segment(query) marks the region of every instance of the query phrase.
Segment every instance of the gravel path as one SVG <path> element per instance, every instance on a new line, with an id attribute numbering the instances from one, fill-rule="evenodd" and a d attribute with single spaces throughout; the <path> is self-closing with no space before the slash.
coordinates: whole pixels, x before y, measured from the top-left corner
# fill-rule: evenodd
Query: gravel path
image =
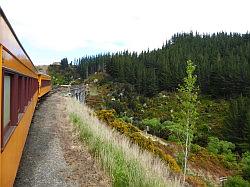
<path id="1" fill-rule="evenodd" d="M 61 186 L 59 187 L 70 186 L 110 186 L 110 180 L 96 164 L 94 160 L 89 153 L 87 148 L 78 140 L 77 136 L 74 132 L 72 126 L 69 122 L 67 114 L 65 112 L 66 107 L 64 103 L 64 98 L 57 93 L 56 93 L 49 96 L 42 101 L 35 113 L 28 136 L 15 182 L 14 186 L 18 187 L 21 186 L 38 186 L 45 187 Z"/>

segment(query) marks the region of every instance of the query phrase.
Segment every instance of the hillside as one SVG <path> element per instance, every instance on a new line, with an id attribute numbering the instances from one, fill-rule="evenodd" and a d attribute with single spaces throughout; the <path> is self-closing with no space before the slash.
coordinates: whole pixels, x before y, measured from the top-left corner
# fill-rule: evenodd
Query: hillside
<path id="1" fill-rule="evenodd" d="M 181 105 L 179 84 L 183 84 L 186 73 L 186 62 L 189 58 L 194 62 L 196 69 L 194 73 L 197 77 L 196 84 L 200 89 L 192 93 L 198 95 L 197 102 L 194 109 L 200 115 L 197 119 L 188 158 L 189 166 L 187 181 L 193 186 L 210 186 L 218 185 L 220 177 L 228 177 L 227 187 L 234 183 L 240 186 L 247 186 L 250 179 L 250 135 L 250 101 L 249 97 L 250 89 L 250 34 L 220 33 L 209 35 L 201 35 L 190 33 L 176 34 L 159 49 L 151 51 L 144 51 L 138 54 L 126 51 L 113 54 L 105 54 L 81 58 L 70 64 L 64 58 L 61 62 L 61 67 L 56 69 L 50 66 L 50 73 L 55 77 L 61 77 L 53 80 L 57 84 L 64 81 L 71 83 L 84 82 L 90 87 L 90 92 L 87 98 L 87 104 L 94 108 L 99 118 L 121 133 L 131 138 L 132 141 L 155 153 L 168 163 L 175 165 L 172 169 L 183 168 L 183 159 L 182 148 L 184 144 L 178 137 L 178 128 L 173 130 L 171 126 L 186 105 Z M 150 142 L 149 137 L 157 142 Z M 142 131 L 148 132 L 146 136 Z"/>
<path id="2" fill-rule="evenodd" d="M 129 85 L 116 83 L 110 81 L 108 76 L 104 74 L 96 74 L 90 77 L 86 82 L 89 86 L 91 92 L 87 98 L 87 104 L 97 111 L 99 111 L 108 118 L 110 118 L 108 112 L 111 112 L 117 120 L 121 120 L 126 129 L 126 123 L 132 124 L 143 131 L 149 126 L 148 137 L 159 142 L 157 146 L 167 154 L 174 158 L 181 168 L 181 163 L 178 157 L 181 150 L 181 147 L 173 140 L 171 140 L 170 133 L 166 128 L 164 131 L 164 121 L 165 122 L 171 119 L 171 110 L 177 110 L 177 102 L 174 93 L 166 92 L 162 92 L 152 98 L 148 98 L 137 94 L 132 90 L 128 91 Z M 190 156 L 190 182 L 193 186 L 214 185 L 219 185 L 220 184 L 218 176 L 229 176 L 236 172 L 234 170 L 231 166 L 227 167 L 230 161 L 225 160 L 222 156 L 213 154 L 201 147 L 202 145 L 206 148 L 209 135 L 217 135 L 219 136 L 221 128 L 223 125 L 223 120 L 228 112 L 229 104 L 228 102 L 222 99 L 218 100 L 210 100 L 206 98 L 202 98 L 199 110 L 203 114 L 198 123 L 203 125 L 198 128 L 204 133 L 200 134 L 197 134 L 194 141 L 192 154 Z M 120 125 L 117 130 L 120 131 L 121 127 Z M 213 129 L 210 133 L 208 129 Z M 119 95 L 124 92 L 123 96 Z M 113 108 L 115 112 L 112 112 Z M 98 81 L 94 83 L 97 79 Z"/>

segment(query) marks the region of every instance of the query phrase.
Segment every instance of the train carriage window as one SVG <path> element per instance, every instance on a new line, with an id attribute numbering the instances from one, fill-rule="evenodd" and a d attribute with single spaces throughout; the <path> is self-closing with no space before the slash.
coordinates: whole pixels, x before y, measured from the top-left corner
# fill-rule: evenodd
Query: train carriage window
<path id="1" fill-rule="evenodd" d="M 3 109 L 4 113 L 4 117 L 3 121 L 4 129 L 6 129 L 10 122 L 10 117 L 11 101 L 11 77 L 7 75 L 5 75 L 4 78 L 4 111 Z"/>
<path id="2" fill-rule="evenodd" d="M 27 82 L 28 84 L 28 79 L 26 76 L 24 79 L 24 86 L 25 84 L 24 90 L 25 88 L 24 93 L 24 106 L 27 106 L 28 104 L 28 96 L 27 98 L 28 92 L 28 87 Z"/>
<path id="3" fill-rule="evenodd" d="M 26 98 L 26 104 L 24 105 L 28 106 L 29 100 L 29 79 L 30 78 L 26 77 L 26 96 L 25 94 Z"/>
<path id="4" fill-rule="evenodd" d="M 18 78 L 18 113 L 21 113 L 21 106 L 22 94 L 21 96 L 23 87 L 22 82 L 22 78 L 20 75 Z"/>

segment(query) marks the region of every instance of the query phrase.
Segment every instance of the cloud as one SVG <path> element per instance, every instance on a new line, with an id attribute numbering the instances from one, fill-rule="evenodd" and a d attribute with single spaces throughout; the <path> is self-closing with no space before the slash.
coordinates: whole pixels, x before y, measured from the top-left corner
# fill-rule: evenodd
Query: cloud
<path id="1" fill-rule="evenodd" d="M 114 51 L 126 49 L 139 52 L 142 50 L 158 48 L 176 32 L 188 32 L 192 30 L 202 32 L 232 31 L 237 32 L 246 32 L 250 27 L 249 19 L 250 15 L 248 8 L 250 4 L 247 0 L 229 1 L 231 0 L 212 0 L 208 1 L 202 0 L 192 0 L 188 1 L 182 0 L 118 0 L 74 0 L 70 1 L 64 0 L 1 0 L 1 5 L 25 48 L 25 44 L 29 47 L 27 51 L 32 51 L 31 57 L 33 58 L 36 50 L 49 51 L 49 55 L 44 54 L 47 60 L 54 59 L 53 52 L 62 57 L 75 55 L 82 56 L 87 52 Z M 40 63 L 39 57 L 35 56 L 36 60 Z M 74 53 L 79 50 L 79 54 Z"/>

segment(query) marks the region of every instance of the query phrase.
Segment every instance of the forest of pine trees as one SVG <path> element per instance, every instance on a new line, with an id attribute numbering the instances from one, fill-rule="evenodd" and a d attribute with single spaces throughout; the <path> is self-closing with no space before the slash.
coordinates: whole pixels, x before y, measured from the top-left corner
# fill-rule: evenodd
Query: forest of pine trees
<path id="1" fill-rule="evenodd" d="M 110 54 L 103 54 L 95 56 L 90 56 L 84 57 L 75 61 L 76 68 L 82 79 L 87 78 L 89 74 L 96 72 L 105 71 L 113 77 L 117 82 L 126 82 L 132 84 L 139 93 L 148 96 L 152 96 L 162 90 L 174 91 L 181 82 L 185 74 L 185 62 L 190 59 L 197 65 L 196 73 L 198 77 L 198 83 L 202 93 L 216 98 L 221 97 L 229 98 L 240 95 L 247 95 L 250 91 L 250 34 L 226 33 L 223 32 L 211 35 L 205 34 L 201 35 L 192 33 L 188 33 L 176 34 L 159 49 L 151 51 L 144 51 L 139 54 L 135 52 L 131 53 L 127 51 Z"/>

